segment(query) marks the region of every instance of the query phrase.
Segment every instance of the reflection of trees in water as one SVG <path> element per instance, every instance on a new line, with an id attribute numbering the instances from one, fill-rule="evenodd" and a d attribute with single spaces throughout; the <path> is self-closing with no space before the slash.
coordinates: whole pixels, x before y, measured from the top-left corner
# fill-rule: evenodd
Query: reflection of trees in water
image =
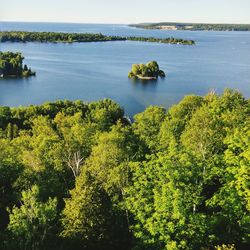
<path id="1" fill-rule="evenodd" d="M 158 79 L 152 79 L 148 80 L 136 78 L 132 78 L 131 80 L 134 85 L 138 85 L 146 87 L 147 86 L 156 86 L 158 83 Z"/>

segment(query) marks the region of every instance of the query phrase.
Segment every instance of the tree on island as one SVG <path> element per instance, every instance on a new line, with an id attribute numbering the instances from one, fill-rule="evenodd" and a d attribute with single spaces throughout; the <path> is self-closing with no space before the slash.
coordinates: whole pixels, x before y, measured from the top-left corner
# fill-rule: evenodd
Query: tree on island
<path id="1" fill-rule="evenodd" d="M 150 79 L 157 79 L 159 76 L 163 78 L 166 76 L 164 71 L 159 69 L 159 66 L 157 62 L 155 61 L 151 61 L 146 64 L 134 64 L 133 63 L 132 68 L 128 75 L 129 78 Z"/>
<path id="2" fill-rule="evenodd" d="M 21 53 L 17 52 L 16 53 L 7 51 L 9 52 L 0 52 L 0 76 L 3 77 L 27 77 L 33 75 L 35 75 L 35 72 L 32 72 L 31 69 L 25 64 L 23 67 L 23 60 L 24 58 Z"/>

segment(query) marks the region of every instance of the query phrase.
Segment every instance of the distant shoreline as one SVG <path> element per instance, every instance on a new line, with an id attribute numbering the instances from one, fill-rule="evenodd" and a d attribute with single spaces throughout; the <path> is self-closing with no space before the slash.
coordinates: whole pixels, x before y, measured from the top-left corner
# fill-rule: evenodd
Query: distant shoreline
<path id="1" fill-rule="evenodd" d="M 176 23 L 166 22 L 162 22 L 160 23 L 144 23 L 134 24 L 128 25 L 131 27 L 147 29 L 171 30 L 178 30 L 197 31 L 250 31 L 250 24 L 219 24 L 199 23 Z"/>

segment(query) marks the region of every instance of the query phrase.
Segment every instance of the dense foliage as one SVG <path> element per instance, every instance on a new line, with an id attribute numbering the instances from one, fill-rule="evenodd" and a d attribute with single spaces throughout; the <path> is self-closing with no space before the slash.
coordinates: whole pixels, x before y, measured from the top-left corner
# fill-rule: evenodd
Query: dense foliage
<path id="1" fill-rule="evenodd" d="M 100 33 L 96 34 L 90 33 L 73 33 L 51 32 L 39 32 L 17 31 L 2 31 L 4 32 L 0 32 L 0 41 L 3 42 L 8 42 L 6 41 L 15 42 L 92 42 L 109 41 L 122 40 L 126 40 L 125 38 L 114 36 L 106 36 Z"/>
<path id="2" fill-rule="evenodd" d="M 65 42 L 69 43 L 76 42 L 94 42 L 117 41 L 123 41 L 127 40 L 147 42 L 167 43 L 174 44 L 192 45 L 196 43 L 192 40 L 187 40 L 174 38 L 170 37 L 171 38 L 166 38 L 140 37 L 131 37 L 111 36 L 107 36 L 100 33 L 96 34 L 90 33 L 73 33 L 51 32 L 38 32 L 16 31 L 0 31 L 0 42 L 57 42 Z"/>
<path id="3" fill-rule="evenodd" d="M 165 77 L 165 75 L 164 71 L 159 69 L 159 66 L 157 62 L 156 61 L 152 61 L 145 64 L 133 64 L 132 67 L 131 71 L 128 73 L 128 77 L 131 78 L 150 79 L 155 79 L 159 77 Z"/>
<path id="4" fill-rule="evenodd" d="M 35 72 L 32 72 L 30 67 L 29 69 L 26 64 L 23 67 L 23 60 L 24 58 L 21 53 L 17 52 L 18 53 L 10 52 L 1 52 L 0 50 L 0 75 L 1 77 L 16 76 L 22 76 L 27 77 L 33 75 L 35 75 Z"/>
<path id="5" fill-rule="evenodd" d="M 61 101 L 35 106 L 12 108 L 0 106 L 0 249 L 55 249 L 124 250 L 176 250 L 249 249 L 250 195 L 249 189 L 250 145 L 250 102 L 238 92 L 227 90 L 220 96 L 210 92 L 206 97 L 194 96 L 187 96 L 179 103 L 167 110 L 161 107 L 151 106 L 141 113 L 136 115 L 132 125 L 125 119 L 123 110 L 115 103 L 108 99 L 87 104 L 80 101 Z"/>
<path id="6" fill-rule="evenodd" d="M 195 43 L 195 41 L 193 40 L 188 40 L 175 38 L 173 37 L 163 38 L 145 37 L 127 37 L 127 40 L 137 41 L 150 42 L 160 43 L 175 44 L 190 45 L 194 45 Z"/>
<path id="7" fill-rule="evenodd" d="M 129 26 L 140 28 L 151 29 L 161 29 L 162 26 L 165 26 L 172 27 L 178 30 L 201 30 L 220 31 L 250 31 L 250 24 L 219 24 L 199 23 L 184 23 L 166 22 L 162 22 L 158 23 L 150 23 L 134 24 Z"/>

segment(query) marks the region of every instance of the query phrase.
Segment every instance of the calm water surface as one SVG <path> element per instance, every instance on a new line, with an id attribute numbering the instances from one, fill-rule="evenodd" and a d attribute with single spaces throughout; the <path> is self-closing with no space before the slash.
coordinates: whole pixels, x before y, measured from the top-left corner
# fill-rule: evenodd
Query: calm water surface
<path id="1" fill-rule="evenodd" d="M 215 90 L 220 94 L 226 87 L 240 90 L 246 97 L 250 97 L 250 32 L 222 32 L 192 31 L 166 31 L 137 29 L 122 25 L 76 24 L 38 23 L 10 23 L 0 22 L 0 30 L 52 31 L 65 32 L 85 32 L 96 33 L 100 32 L 107 35 L 123 35 L 166 37 L 173 36 L 179 38 L 192 39 L 198 42 L 196 46 L 171 45 L 139 42 L 125 41 L 89 43 L 58 44 L 48 43 L 0 43 L 0 51 L 21 51 L 25 57 L 25 63 L 37 72 L 37 76 L 25 79 L 0 79 L 0 105 L 16 106 L 34 104 L 40 104 L 46 101 L 53 101 L 59 99 L 63 99 L 91 101 L 107 97 L 113 99 L 125 108 L 127 114 L 132 115 L 141 111 L 149 105 L 159 105 L 168 107 L 182 99 L 184 95 L 191 94 L 205 95 L 209 90 Z M 156 60 L 167 75 L 166 79 L 148 83 L 134 82 L 128 79 L 127 75 L 133 63 L 145 63 L 151 60 Z"/>

